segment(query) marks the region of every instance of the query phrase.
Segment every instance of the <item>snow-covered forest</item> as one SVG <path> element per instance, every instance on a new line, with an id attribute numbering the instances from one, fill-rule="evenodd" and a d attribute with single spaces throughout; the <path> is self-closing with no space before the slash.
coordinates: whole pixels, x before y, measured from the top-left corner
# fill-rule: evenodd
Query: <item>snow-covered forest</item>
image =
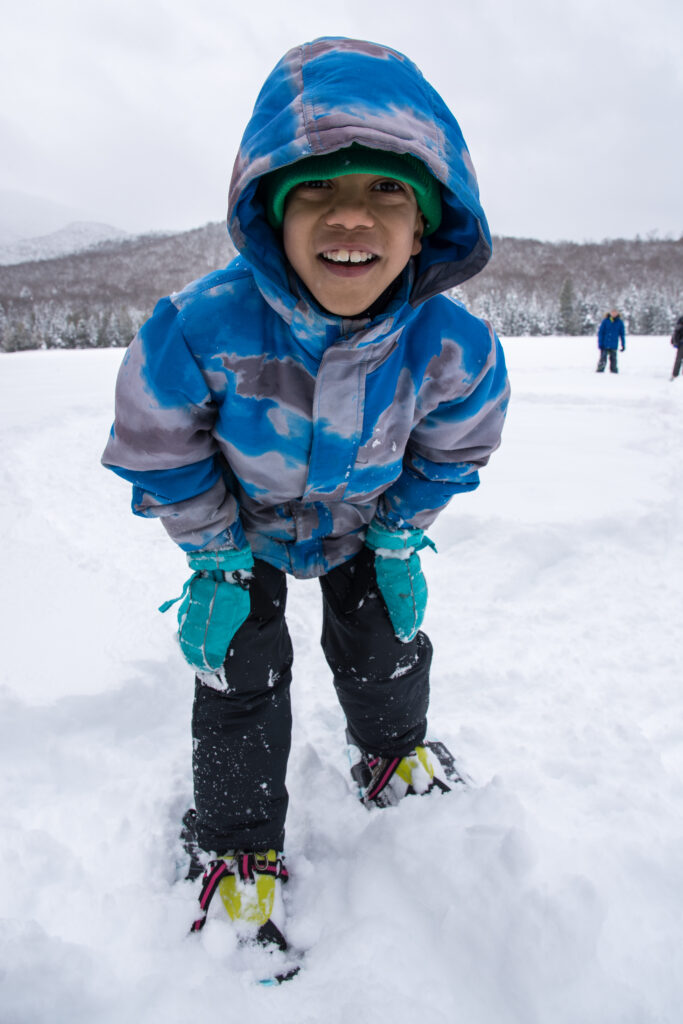
<path id="1" fill-rule="evenodd" d="M 599 243 L 554 243 L 514 238 L 495 238 L 493 257 L 485 270 L 455 292 L 473 312 L 491 321 L 500 335 L 592 335 L 608 308 L 620 308 L 629 334 L 648 335 L 670 333 L 683 305 L 683 239 L 610 240 Z M 42 348 L 82 348 L 126 346 L 157 300 L 216 267 L 224 266 L 233 254 L 224 224 L 214 224 L 178 235 L 155 235 L 103 242 L 86 250 L 55 258 L 0 266 L 0 352 Z"/>
<path id="2" fill-rule="evenodd" d="M 184 880 L 177 824 L 191 798 L 190 745 L 191 676 L 174 642 L 172 617 L 158 615 L 157 605 L 178 593 L 188 567 L 159 525 L 130 515 L 128 486 L 98 465 L 110 424 L 120 350 L 22 352 L 0 358 L 3 657 L 0 670 L 0 1018 L 4 1024 L 177 1024 L 215 1019 L 263 1024 L 679 1024 L 683 997 L 683 639 L 682 634 L 683 380 L 668 381 L 674 353 L 666 337 L 634 337 L 620 357 L 620 375 L 597 375 L 592 337 L 504 338 L 514 394 L 502 446 L 483 472 L 480 490 L 454 500 L 430 532 L 439 550 L 423 556 L 431 596 L 425 626 L 435 646 L 429 731 L 455 751 L 474 784 L 458 794 L 405 800 L 398 808 L 367 813 L 351 792 L 344 746 L 344 726 L 320 647 L 320 598 L 315 581 L 290 581 L 288 617 L 295 648 L 294 743 L 288 778 L 291 802 L 286 850 L 292 879 L 287 892 L 290 940 L 307 951 L 301 975 L 283 987 L 266 989 L 253 983 L 259 966 L 241 962 L 231 930 L 217 915 L 198 937 L 186 934 L 195 914 L 196 887 Z"/>
<path id="3" fill-rule="evenodd" d="M 621 311 L 628 333 L 639 335 L 669 334 L 683 307 L 683 240 L 619 239 L 595 243 L 544 243 L 529 239 L 497 238 L 494 242 L 494 253 L 489 266 L 459 289 L 469 309 L 493 323 L 499 333 L 508 336 L 561 334 L 574 336 L 594 334 L 606 311 L 615 307 Z"/>

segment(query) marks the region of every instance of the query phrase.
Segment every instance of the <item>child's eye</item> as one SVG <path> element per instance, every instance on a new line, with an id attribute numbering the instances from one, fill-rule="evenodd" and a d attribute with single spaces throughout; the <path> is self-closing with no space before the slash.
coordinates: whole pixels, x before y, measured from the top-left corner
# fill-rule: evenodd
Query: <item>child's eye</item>
<path id="1" fill-rule="evenodd" d="M 384 180 L 377 182 L 373 187 L 379 191 L 391 193 L 398 193 L 406 191 L 403 183 L 394 179 L 384 179 Z"/>
<path id="2" fill-rule="evenodd" d="M 299 188 L 316 189 L 321 189 L 325 188 L 329 186 L 329 181 L 325 179 L 312 179 L 300 183 Z"/>

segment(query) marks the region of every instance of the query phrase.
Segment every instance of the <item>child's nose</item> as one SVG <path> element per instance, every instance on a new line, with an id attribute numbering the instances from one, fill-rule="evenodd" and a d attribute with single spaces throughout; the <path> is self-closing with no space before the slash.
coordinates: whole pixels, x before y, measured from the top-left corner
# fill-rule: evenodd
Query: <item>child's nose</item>
<path id="1" fill-rule="evenodd" d="M 348 229 L 363 226 L 372 226 L 374 222 L 374 217 L 365 197 L 348 195 L 344 196 L 339 195 L 335 197 L 326 214 L 326 223 L 330 226 L 340 226 Z"/>

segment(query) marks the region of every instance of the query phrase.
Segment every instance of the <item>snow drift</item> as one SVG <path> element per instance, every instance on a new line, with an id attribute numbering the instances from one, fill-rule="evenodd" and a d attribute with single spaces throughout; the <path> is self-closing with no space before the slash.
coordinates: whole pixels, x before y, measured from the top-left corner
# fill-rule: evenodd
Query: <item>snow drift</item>
<path id="1" fill-rule="evenodd" d="M 435 645 L 430 734 L 447 742 L 476 783 L 462 794 L 406 800 L 399 808 L 369 813 L 353 799 L 348 780 L 341 715 L 318 643 L 320 613 L 317 583 L 290 581 L 289 622 L 295 648 L 294 743 L 288 780 L 291 798 L 287 848 L 290 940 L 308 951 L 300 977 L 276 990 L 253 985 L 257 966 L 242 963 L 227 923 L 215 918 L 200 936 L 188 937 L 196 889 L 179 879 L 178 823 L 191 798 L 189 721 L 193 681 L 173 640 L 173 622 L 155 610 L 185 580 L 187 565 L 158 524 L 133 518 L 125 485 L 98 465 L 110 423 L 119 351 L 31 352 L 1 357 L 3 591 L 0 774 L 0 1018 L 4 1024 L 162 1024 L 212 1019 L 290 1024 L 423 1021 L 427 1024 L 649 1024 L 680 1020 L 683 874 L 682 505 L 683 381 L 668 382 L 673 353 L 665 338 L 630 339 L 618 376 L 594 374 L 596 352 L 591 338 L 517 338 L 505 343 L 514 391 L 503 446 L 483 472 L 480 491 L 454 500 L 431 531 L 440 552 L 422 557 L 431 592 L 426 627 Z"/>

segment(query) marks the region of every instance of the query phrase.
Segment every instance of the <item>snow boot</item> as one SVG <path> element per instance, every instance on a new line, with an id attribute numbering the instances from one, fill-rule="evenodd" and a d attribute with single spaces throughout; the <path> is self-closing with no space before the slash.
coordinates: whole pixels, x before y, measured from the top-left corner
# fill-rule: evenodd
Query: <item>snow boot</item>
<path id="1" fill-rule="evenodd" d="M 275 849 L 262 852 L 233 851 L 209 862 L 204 873 L 199 899 L 201 914 L 193 924 L 191 931 L 199 931 L 205 924 L 210 905 L 217 891 L 230 919 L 235 923 L 240 940 L 246 943 L 255 943 L 285 951 L 289 948 L 282 932 L 284 914 L 281 887 L 289 878 L 282 856 Z"/>
<path id="2" fill-rule="evenodd" d="M 350 742 L 351 774 L 358 787 L 360 801 L 367 806 L 387 807 L 395 805 L 404 797 L 410 795 L 423 795 L 434 791 L 449 792 L 454 786 L 467 784 L 467 777 L 458 770 L 454 757 L 442 742 L 429 741 L 417 747 L 409 754 L 402 758 L 379 757 L 366 753 Z"/>
<path id="3" fill-rule="evenodd" d="M 200 914 L 191 926 L 191 932 L 198 932 L 203 928 L 214 896 L 218 893 L 228 915 L 235 925 L 239 940 L 244 945 L 259 945 L 272 952 L 290 953 L 289 947 L 283 933 L 284 909 L 282 898 L 282 885 L 289 880 L 283 856 L 273 849 L 263 852 L 231 851 L 212 861 L 197 843 L 197 816 L 194 808 L 190 808 L 183 817 L 180 838 L 185 854 L 188 858 L 186 880 L 194 881 L 203 874 L 201 889 L 199 896 Z M 273 976 L 272 983 L 279 983 L 295 976 L 299 969 L 299 965 L 292 965 L 282 972 Z"/>
<path id="4" fill-rule="evenodd" d="M 228 915 L 235 924 L 240 944 L 260 946 L 271 953 L 288 954 L 281 963 L 281 968 L 259 979 L 259 983 L 265 985 L 280 984 L 293 978 L 299 973 L 300 964 L 291 959 L 291 951 L 282 931 L 284 916 L 281 887 L 289 878 L 281 855 L 274 850 L 263 852 L 234 851 L 208 863 L 204 875 L 199 899 L 201 914 L 192 925 L 191 932 L 200 931 L 205 924 L 210 905 L 217 891 Z"/>

